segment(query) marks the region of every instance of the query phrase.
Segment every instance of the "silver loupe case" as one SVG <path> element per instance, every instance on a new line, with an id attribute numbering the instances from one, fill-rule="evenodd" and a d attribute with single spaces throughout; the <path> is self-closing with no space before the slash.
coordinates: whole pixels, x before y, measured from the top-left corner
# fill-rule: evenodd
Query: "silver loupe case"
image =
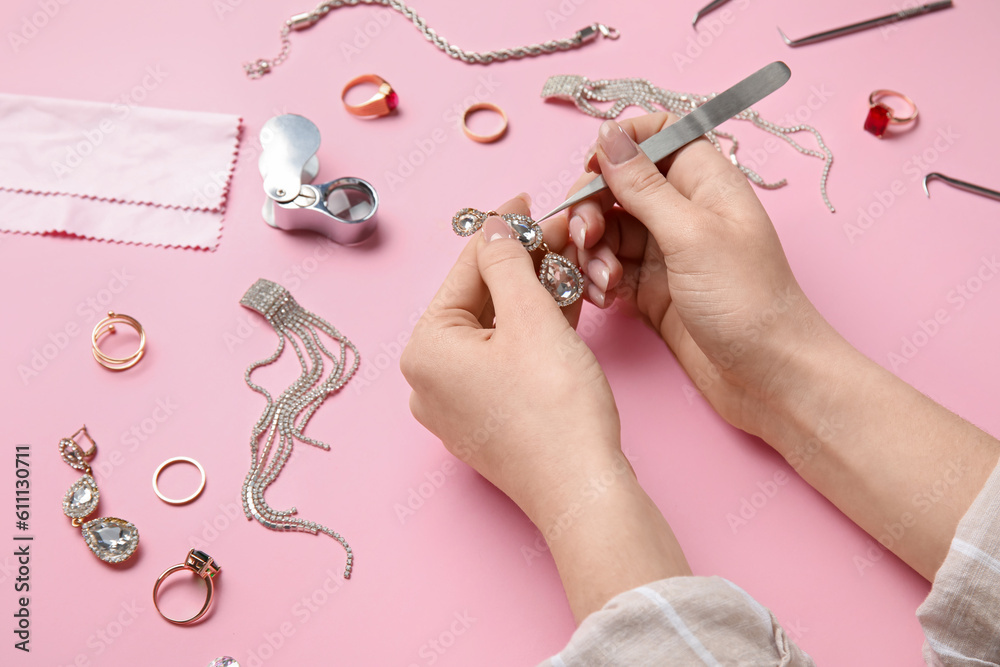
<path id="1" fill-rule="evenodd" d="M 307 230 L 321 234 L 340 244 L 351 245 L 364 241 L 375 231 L 378 196 L 373 186 L 363 179 L 348 177 L 317 185 L 311 184 L 319 172 L 319 160 L 316 154 L 320 145 L 320 134 L 316 125 L 304 117 L 296 114 L 286 114 L 273 117 L 265 123 L 260 133 L 262 152 L 258 162 L 266 197 L 262 211 L 263 220 L 274 228 L 287 231 Z M 359 217 L 341 217 L 329 209 L 332 198 L 339 197 L 348 211 L 352 208 L 350 201 L 352 192 L 359 194 L 363 200 Z M 336 212 L 344 210 L 342 205 Z"/>

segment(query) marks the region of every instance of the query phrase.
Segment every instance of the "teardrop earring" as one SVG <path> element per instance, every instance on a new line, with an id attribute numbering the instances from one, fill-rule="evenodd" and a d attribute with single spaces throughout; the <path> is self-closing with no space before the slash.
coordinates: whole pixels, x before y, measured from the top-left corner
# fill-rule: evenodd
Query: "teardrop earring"
<path id="1" fill-rule="evenodd" d="M 471 236 L 481 228 L 487 217 L 495 214 L 505 220 L 517 238 L 529 252 L 541 248 L 545 253 L 539 269 L 539 280 L 560 307 L 568 306 L 578 300 L 584 290 L 584 279 L 581 270 L 561 254 L 552 252 L 543 239 L 543 232 L 539 224 L 529 217 L 521 214 L 500 214 L 492 210 L 484 212 L 473 208 L 463 208 L 453 216 L 452 226 L 455 233 L 464 237 Z"/>
<path id="2" fill-rule="evenodd" d="M 84 522 L 97 508 L 99 501 L 99 491 L 88 461 L 96 455 L 96 445 L 85 425 L 70 437 L 59 441 L 59 453 L 66 464 L 84 473 L 69 489 L 64 496 L 62 504 L 64 514 L 71 519 L 72 526 L 81 528 L 83 536 L 88 546 L 98 558 L 107 563 L 120 563 L 131 557 L 138 546 L 139 534 L 134 524 L 116 517 L 103 517 Z M 84 437 L 91 445 L 86 451 L 75 441 L 78 436 Z"/>

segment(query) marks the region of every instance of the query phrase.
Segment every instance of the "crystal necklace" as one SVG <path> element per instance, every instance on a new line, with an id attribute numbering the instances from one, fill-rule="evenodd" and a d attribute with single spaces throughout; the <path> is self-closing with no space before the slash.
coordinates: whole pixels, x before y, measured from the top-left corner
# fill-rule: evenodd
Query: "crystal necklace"
<path id="1" fill-rule="evenodd" d="M 258 59 L 242 66 L 250 79 L 259 78 L 287 60 L 291 45 L 289 37 L 291 32 L 307 29 L 325 17 L 330 11 L 344 6 L 365 5 L 381 5 L 398 12 L 411 21 L 427 40 L 449 56 L 470 64 L 487 64 L 492 62 L 538 56 L 577 48 L 596 39 L 600 35 L 610 39 L 617 39 L 620 32 L 601 23 L 596 23 L 578 30 L 572 37 L 519 47 L 479 53 L 464 50 L 444 39 L 419 16 L 416 11 L 399 0 L 327 0 L 311 11 L 293 16 L 284 22 L 279 33 L 281 47 L 278 55 L 270 59 Z"/>

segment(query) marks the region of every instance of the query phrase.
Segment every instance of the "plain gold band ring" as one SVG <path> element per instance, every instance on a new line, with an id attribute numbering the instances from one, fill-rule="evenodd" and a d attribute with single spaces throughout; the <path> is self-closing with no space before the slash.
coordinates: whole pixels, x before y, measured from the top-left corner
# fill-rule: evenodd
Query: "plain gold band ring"
<path id="1" fill-rule="evenodd" d="M 508 124 L 508 119 L 506 113 L 497 105 L 487 102 L 482 102 L 471 105 L 463 113 L 461 122 L 463 131 L 467 137 L 479 143 L 491 143 L 496 141 L 503 137 L 507 130 Z M 487 110 L 492 111 L 499 115 L 502 123 L 500 129 L 493 133 L 488 135 L 483 135 L 472 132 L 467 125 L 468 116 L 473 112 L 480 110 Z"/>
<path id="2" fill-rule="evenodd" d="M 179 456 L 167 460 L 160 464 L 154 473 L 152 480 L 153 489 L 156 495 L 163 501 L 169 504 L 176 505 L 180 505 L 188 503 L 194 500 L 201 494 L 205 487 L 206 483 L 206 474 L 204 468 L 198 461 L 188 457 Z M 199 470 L 201 477 L 200 483 L 197 489 L 190 495 L 181 499 L 172 499 L 165 496 L 158 487 L 158 479 L 163 470 L 173 464 L 182 462 L 192 464 Z"/>

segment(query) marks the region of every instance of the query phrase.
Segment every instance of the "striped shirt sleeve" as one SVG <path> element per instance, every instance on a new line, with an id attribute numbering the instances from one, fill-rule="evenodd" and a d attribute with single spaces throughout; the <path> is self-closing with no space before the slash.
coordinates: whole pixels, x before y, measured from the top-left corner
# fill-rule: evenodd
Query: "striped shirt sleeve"
<path id="1" fill-rule="evenodd" d="M 539 667 L 555 667 L 663 665 L 705 665 L 711 667 L 735 665 L 777 665 L 783 667 L 814 667 L 813 661 L 790 640 L 771 612 L 736 585 L 720 577 L 692 577 L 666 579 L 620 594 L 584 620 L 562 652 L 542 663 Z"/>
<path id="2" fill-rule="evenodd" d="M 926 662 L 933 667 L 1000 666 L 1000 465 L 992 473 L 984 487 L 960 522 L 945 561 L 937 573 L 930 594 L 916 612 L 926 636 L 923 651 Z"/>

